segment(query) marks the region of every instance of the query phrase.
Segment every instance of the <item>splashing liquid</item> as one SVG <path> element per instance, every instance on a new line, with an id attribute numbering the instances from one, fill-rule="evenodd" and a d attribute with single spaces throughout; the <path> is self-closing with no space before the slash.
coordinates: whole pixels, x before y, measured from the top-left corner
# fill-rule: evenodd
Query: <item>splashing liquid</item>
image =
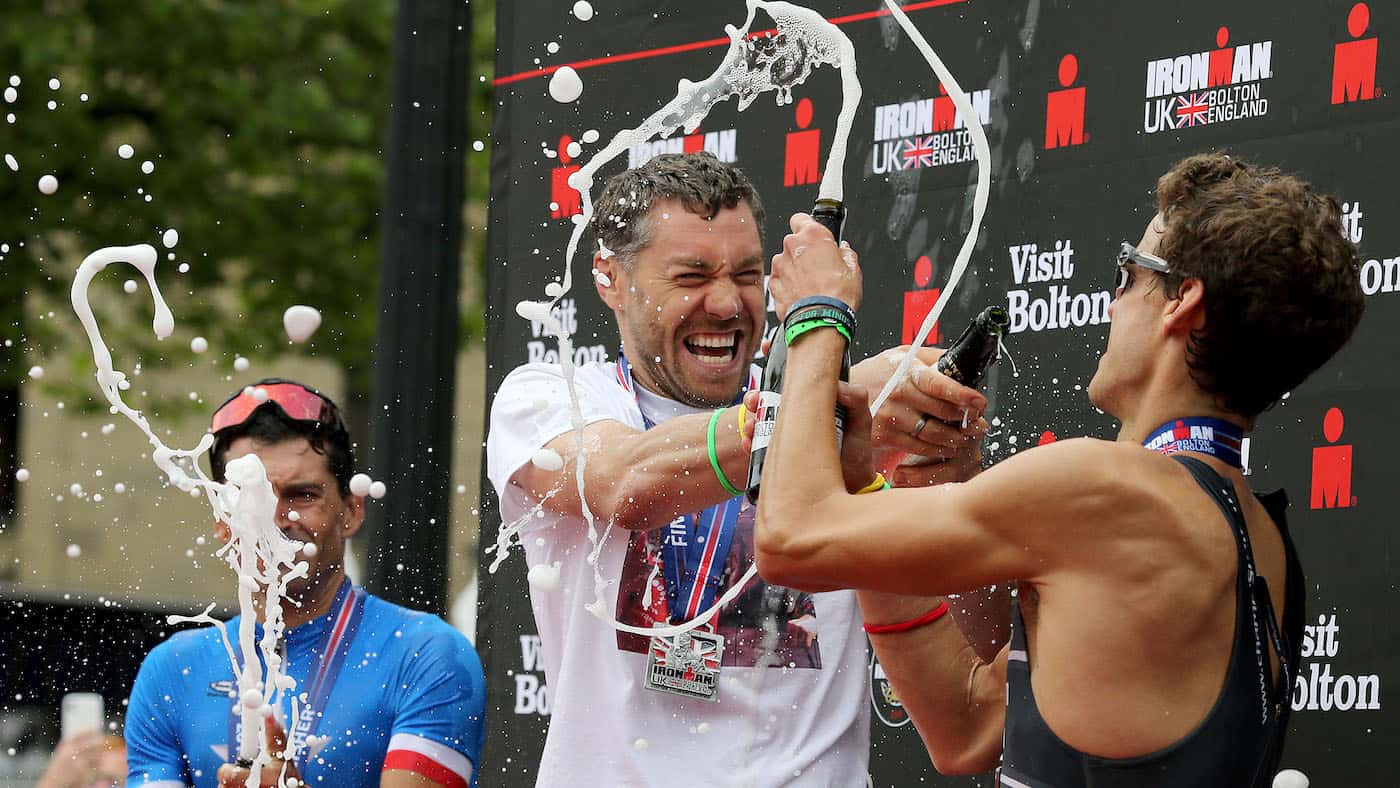
<path id="1" fill-rule="evenodd" d="M 123 401 L 120 391 L 129 386 L 126 374 L 114 368 L 112 356 L 100 332 L 87 295 L 93 278 L 112 263 L 129 263 L 145 276 L 155 305 L 153 331 L 160 340 L 172 335 L 175 320 L 159 289 L 154 273 L 159 254 L 150 244 L 103 248 L 88 255 L 77 269 L 71 291 L 71 301 L 91 344 L 98 386 L 114 414 L 121 413 L 145 434 L 153 448 L 151 457 L 173 486 L 187 493 L 203 492 L 217 519 L 228 525 L 232 537 L 218 553 L 238 573 L 238 595 L 241 617 L 238 637 L 242 668 L 222 624 L 207 616 L 212 606 L 195 617 L 172 617 L 170 622 L 193 621 L 218 624 L 237 679 L 240 699 L 253 691 L 267 696 L 264 703 L 240 706 L 239 758 L 253 762 L 250 784 L 257 785 L 261 768 L 271 761 L 262 740 L 267 704 L 278 705 L 284 692 L 295 690 L 296 682 L 284 673 L 283 661 L 276 648 L 284 630 L 283 607 L 288 582 L 307 575 L 308 564 L 295 558 L 304 544 L 285 538 L 275 521 L 278 499 L 257 455 L 250 454 L 231 461 L 226 469 L 227 483 L 211 481 L 198 465 L 197 458 L 213 445 L 213 435 L 206 433 L 192 450 L 171 449 L 158 438 L 146 418 Z M 260 609 L 264 614 L 264 637 L 255 645 L 255 626 Z M 260 672 L 259 650 L 266 665 L 266 674 Z M 293 702 L 293 730 L 297 710 Z"/>
<path id="2" fill-rule="evenodd" d="M 598 557 L 613 525 L 608 522 L 600 536 L 583 489 L 588 456 L 583 444 L 584 423 L 574 379 L 572 340 L 554 315 L 554 307 L 572 289 L 572 262 L 593 212 L 591 191 L 597 171 L 632 147 L 657 135 L 668 136 L 678 129 L 692 133 L 715 105 L 735 96 L 741 112 L 763 93 L 774 92 L 779 105 L 791 103 L 793 88 L 805 82 L 815 68 L 825 64 L 840 69 L 843 99 L 834 140 L 829 152 L 819 196 L 842 201 L 844 192 L 843 173 L 848 139 L 861 94 L 853 46 L 846 34 L 815 11 L 777 0 L 746 0 L 747 14 L 743 27 L 725 26 L 730 45 L 718 69 L 699 83 L 681 79 L 676 96 L 636 127 L 622 132 L 570 177 L 568 184 L 580 193 L 582 210 L 567 245 L 562 285 L 549 291 L 550 301 L 520 301 L 517 313 L 544 326 L 558 340 L 560 365 L 568 392 L 577 456 L 575 479 L 592 549 L 587 559 L 594 569 L 594 600 L 584 606 L 596 617 L 620 631 L 647 636 L 671 636 L 700 627 L 737 596 L 757 572 L 755 564 L 708 609 L 689 621 L 669 627 L 641 628 L 617 622 L 609 613 L 604 597 L 608 584 L 598 567 Z M 499 551 L 490 571 L 495 571 L 524 522 L 502 525 L 495 548 Z M 763 10 L 776 22 L 776 33 L 749 35 L 758 10 Z"/>

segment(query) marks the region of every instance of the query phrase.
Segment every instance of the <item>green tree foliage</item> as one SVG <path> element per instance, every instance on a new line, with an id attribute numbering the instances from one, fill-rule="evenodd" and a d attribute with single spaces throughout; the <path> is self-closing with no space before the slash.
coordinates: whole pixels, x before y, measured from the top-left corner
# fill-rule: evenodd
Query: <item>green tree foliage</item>
<path id="1" fill-rule="evenodd" d="M 0 385 L 14 385 L 39 358 L 72 368 L 45 381 L 67 380 L 85 396 L 92 393 L 88 352 L 73 341 L 77 327 L 65 305 L 72 270 L 86 253 L 102 246 L 151 243 L 163 252 L 158 277 L 181 326 L 176 338 L 157 345 L 149 331 L 149 299 L 120 292 L 125 273 L 102 277 L 94 299 L 110 343 L 123 349 L 118 366 L 133 364 L 133 347 L 148 367 L 189 360 L 188 337 L 205 335 L 213 352 L 267 356 L 290 349 L 279 319 L 286 306 L 302 302 L 321 309 L 325 322 L 313 341 L 297 351 L 323 355 L 345 366 L 349 391 L 367 392 L 375 321 L 378 243 L 394 2 L 385 0 L 7 0 L 0 29 L 0 89 L 18 75 L 17 100 L 0 108 L 16 120 L 0 124 L 0 153 L 13 154 L 21 169 L 0 168 L 0 241 L 11 245 L 0 264 L 0 337 L 15 344 L 0 350 Z M 487 139 L 493 3 L 475 0 L 473 39 L 480 68 L 473 68 L 472 139 Z M 483 170 L 471 178 L 466 293 L 480 293 L 480 253 L 486 193 L 486 153 L 470 152 L 469 167 Z M 180 231 L 174 260 L 166 262 L 159 238 L 167 227 Z M 43 173 L 58 177 L 59 192 L 43 196 L 35 185 Z M 117 156 L 122 143 L 136 149 L 131 160 Z M 463 302 L 464 315 L 480 313 L 480 303 Z M 48 357 L 68 348 L 67 360 Z M 463 330 L 481 325 L 468 317 Z"/>

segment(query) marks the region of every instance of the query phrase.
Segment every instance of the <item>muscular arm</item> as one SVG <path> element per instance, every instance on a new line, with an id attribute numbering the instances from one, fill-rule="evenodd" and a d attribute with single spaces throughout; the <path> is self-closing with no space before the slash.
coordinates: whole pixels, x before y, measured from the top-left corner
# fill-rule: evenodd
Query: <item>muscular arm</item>
<path id="1" fill-rule="evenodd" d="M 913 489 L 896 489 L 857 499 L 841 487 L 835 442 L 817 439 L 832 428 L 823 417 L 833 406 L 842 339 L 835 331 L 815 331 L 790 348 L 783 404 L 767 461 L 764 497 L 760 501 L 756 534 L 759 568 L 768 581 L 796 588 L 837 586 L 909 594 L 937 594 L 960 592 L 1017 579 L 1034 582 L 1071 567 L 1073 561 L 1103 564 L 1155 546 L 1162 536 L 1153 531 L 1148 513 L 1167 503 L 1145 485 L 1135 484 L 1132 470 L 1147 455 L 1137 447 L 1089 440 L 1063 441 L 1023 452 L 965 483 Z"/>
<path id="2" fill-rule="evenodd" d="M 721 502 L 733 497 L 720 483 L 709 461 L 707 430 L 712 413 L 676 417 L 644 432 L 611 420 L 595 422 L 582 430 L 587 459 L 584 464 L 584 489 L 590 511 L 599 522 L 612 522 L 616 527 L 632 530 L 648 530 L 665 525 L 675 518 Z M 576 474 L 579 458 L 577 432 L 570 432 L 553 439 L 547 446 L 565 460 L 562 470 L 550 471 L 528 462 L 511 477 L 511 483 L 522 487 L 551 511 L 580 516 L 581 510 Z M 730 483 L 742 490 L 747 478 L 748 455 L 742 446 L 737 427 L 739 406 L 726 409 L 716 426 L 716 455 Z"/>
<path id="3" fill-rule="evenodd" d="M 431 779 L 420 773 L 398 769 L 382 771 L 380 779 L 380 788 L 435 788 L 442 784 Z"/>
<path id="4" fill-rule="evenodd" d="M 908 632 L 870 635 L 870 639 L 883 668 L 919 732 L 940 774 L 974 774 L 993 768 L 999 759 L 1004 722 L 1007 646 L 1003 646 L 987 659 L 980 657 L 961 628 L 946 618 Z M 879 624 L 913 620 L 935 606 L 939 599 L 863 591 L 857 596 L 866 621 Z"/>

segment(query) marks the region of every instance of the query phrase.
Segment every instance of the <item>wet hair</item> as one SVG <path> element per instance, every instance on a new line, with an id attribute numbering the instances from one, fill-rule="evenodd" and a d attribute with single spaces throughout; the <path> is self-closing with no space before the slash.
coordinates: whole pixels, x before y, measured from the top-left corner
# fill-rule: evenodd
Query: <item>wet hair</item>
<path id="1" fill-rule="evenodd" d="M 1173 268 L 1163 283 L 1166 294 L 1176 294 L 1187 277 L 1203 282 L 1205 321 L 1188 339 L 1187 360 L 1193 380 L 1228 411 L 1251 418 L 1270 407 L 1334 355 L 1352 335 L 1364 311 L 1357 250 L 1342 230 L 1340 206 L 1334 197 L 1315 192 L 1311 184 L 1273 168 L 1259 167 L 1221 153 L 1194 155 L 1176 164 L 1156 183 L 1157 205 L 1166 225 L 1157 252 Z"/>
<path id="2" fill-rule="evenodd" d="M 256 408 L 244 422 L 217 433 L 209 455 L 212 478 L 220 482 L 225 481 L 226 459 L 229 448 L 234 441 L 246 437 L 261 445 L 272 445 L 303 438 L 316 453 L 324 456 L 342 497 L 350 495 L 350 479 L 355 471 L 353 449 L 347 432 L 327 424 L 293 420 L 274 402 L 269 400 Z"/>
<path id="3" fill-rule="evenodd" d="M 712 218 L 725 208 L 735 208 L 742 200 L 748 203 L 762 241 L 765 213 L 760 197 L 746 174 L 736 166 L 722 162 L 708 151 L 682 154 L 664 154 L 654 157 L 640 167 L 620 173 L 609 180 L 596 203 L 590 225 L 598 243 L 607 248 L 626 267 L 630 268 L 639 252 L 651 242 L 650 210 L 657 201 L 672 199 L 680 201 L 687 211 L 705 218 Z"/>

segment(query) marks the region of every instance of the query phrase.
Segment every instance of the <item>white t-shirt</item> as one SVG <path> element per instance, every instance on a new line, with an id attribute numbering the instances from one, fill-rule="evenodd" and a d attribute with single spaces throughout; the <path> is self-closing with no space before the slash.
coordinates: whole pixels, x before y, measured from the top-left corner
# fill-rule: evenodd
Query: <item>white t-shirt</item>
<path id="1" fill-rule="evenodd" d="M 521 536 L 529 566 L 560 564 L 560 587 L 555 591 L 530 590 L 550 694 L 551 721 L 537 781 L 538 786 L 788 786 L 853 788 L 866 785 L 869 739 L 867 646 L 853 592 L 802 593 L 768 586 L 758 578 L 720 613 L 719 629 L 725 640 L 717 701 L 688 698 L 643 688 L 647 639 L 618 632 L 583 608 L 595 598 L 593 568 L 585 560 L 591 549 L 583 517 L 546 514 L 530 518 Z M 533 509 L 536 501 L 510 479 L 542 446 L 573 429 L 567 390 L 557 365 L 535 363 L 518 367 L 501 383 L 492 410 L 487 446 L 488 475 L 498 494 L 503 522 L 510 523 Z M 613 530 L 599 555 L 598 566 L 608 584 L 603 600 L 616 619 L 645 628 L 667 615 L 663 572 L 657 570 L 661 529 L 645 533 Z M 645 427 L 638 401 L 619 384 L 614 362 L 577 367 L 575 378 L 585 424 L 610 419 L 640 430 Z M 753 511 L 745 504 L 719 593 L 741 576 L 753 559 Z M 760 654 L 757 607 L 785 609 L 776 652 L 764 668 L 753 667 Z M 655 424 L 696 410 L 638 388 L 641 405 Z"/>

